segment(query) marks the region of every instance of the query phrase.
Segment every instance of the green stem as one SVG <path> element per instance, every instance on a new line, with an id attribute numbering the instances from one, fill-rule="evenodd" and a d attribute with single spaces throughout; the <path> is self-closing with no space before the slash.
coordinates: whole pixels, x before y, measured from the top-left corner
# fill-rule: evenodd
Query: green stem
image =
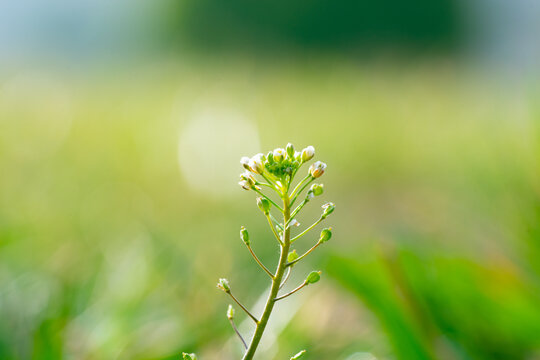
<path id="1" fill-rule="evenodd" d="M 298 291 L 304 287 L 308 285 L 308 284 L 305 280 L 301 285 L 296 288 L 288 293 L 285 294 L 274 299 L 274 301 L 278 301 L 287 297 L 293 294 Z"/>
<path id="2" fill-rule="evenodd" d="M 287 266 L 291 266 L 298 262 L 308 255 L 318 247 L 321 243 L 319 240 L 312 248 L 311 248 L 305 253 L 293 261 L 292 261 L 288 263 L 287 262 Z"/>
<path id="3" fill-rule="evenodd" d="M 294 204 L 297 198 L 308 185 L 316 179 L 310 176 L 310 178 L 308 182 L 298 191 L 294 197 L 292 197 L 291 204 Z"/>
<path id="4" fill-rule="evenodd" d="M 270 227 L 275 237 L 281 246 L 283 245 L 283 244 L 273 224 L 270 216 L 268 215 L 266 216 Z"/>
<path id="5" fill-rule="evenodd" d="M 233 329 L 241 341 L 245 348 L 246 349 L 248 348 L 246 343 L 238 329 L 235 324 L 233 318 L 229 319 L 231 325 Z"/>
<path id="6" fill-rule="evenodd" d="M 249 312 L 245 306 L 243 306 L 229 290 L 228 292 L 227 292 L 230 296 L 240 307 L 246 314 L 252 318 L 254 322 L 258 324 L 259 322 L 256 317 Z"/>
<path id="7" fill-rule="evenodd" d="M 309 174 L 299 182 L 292 192 L 290 196 L 290 198 L 294 198 L 297 193 L 297 192 L 300 187 L 305 181 L 311 177 L 311 175 Z"/>
<path id="8" fill-rule="evenodd" d="M 286 267 L 288 254 L 290 246 L 290 229 L 284 229 L 280 257 L 270 291 L 261 318 L 257 324 L 253 337 L 242 360 L 252 360 L 259 344 L 273 309 L 276 301 L 275 299 L 278 293 Z M 283 224 L 287 223 L 290 217 L 290 199 L 286 194 L 283 199 Z"/>
<path id="9" fill-rule="evenodd" d="M 259 190 L 258 190 L 254 188 L 252 189 L 263 197 L 265 198 L 270 202 L 278 209 L 283 213 L 283 209 L 272 200 L 266 195 Z"/>
<path id="10" fill-rule="evenodd" d="M 274 221 L 277 226 L 282 230 L 284 229 L 282 225 L 280 224 L 278 220 L 274 218 L 274 217 L 270 212 L 269 214 L 270 218 Z"/>
<path id="11" fill-rule="evenodd" d="M 325 219 L 321 216 L 318 220 L 309 227 L 303 231 L 303 232 L 296 236 L 291 240 L 291 244 L 292 243 L 304 235 L 312 229 L 321 222 L 321 221 Z"/>
<path id="12" fill-rule="evenodd" d="M 273 275 L 259 259 L 256 255 L 249 244 L 247 247 L 252 256 L 262 269 L 273 279 L 274 276 Z"/>
<path id="13" fill-rule="evenodd" d="M 279 288 L 281 289 L 286 283 L 288 280 L 291 274 L 292 270 L 292 266 L 288 266 L 287 273 L 285 276 L 285 277 L 282 282 Z"/>

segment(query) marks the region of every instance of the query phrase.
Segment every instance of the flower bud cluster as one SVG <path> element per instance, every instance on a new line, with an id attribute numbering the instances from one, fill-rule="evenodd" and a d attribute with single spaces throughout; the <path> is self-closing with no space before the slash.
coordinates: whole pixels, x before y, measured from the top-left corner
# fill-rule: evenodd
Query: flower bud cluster
<path id="1" fill-rule="evenodd" d="M 276 181 L 284 179 L 287 175 L 291 176 L 295 174 L 302 164 L 312 159 L 315 154 L 315 150 L 313 146 L 306 147 L 301 152 L 295 151 L 293 144 L 289 143 L 285 149 L 281 148 L 277 148 L 269 152 L 265 155 L 261 153 L 257 154 L 251 158 L 247 157 L 242 157 L 240 161 L 241 165 L 247 170 L 241 177 L 240 186 L 247 190 L 255 188 L 258 190 L 257 183 L 250 173 L 259 175 L 270 174 L 274 177 Z M 318 162 L 315 164 L 322 164 L 313 169 L 310 168 L 310 173 L 314 177 L 318 177 L 322 175 L 326 166 L 325 164 Z"/>
<path id="2" fill-rule="evenodd" d="M 181 354 L 183 355 L 183 360 L 197 360 L 197 356 L 193 353 L 185 353 Z"/>

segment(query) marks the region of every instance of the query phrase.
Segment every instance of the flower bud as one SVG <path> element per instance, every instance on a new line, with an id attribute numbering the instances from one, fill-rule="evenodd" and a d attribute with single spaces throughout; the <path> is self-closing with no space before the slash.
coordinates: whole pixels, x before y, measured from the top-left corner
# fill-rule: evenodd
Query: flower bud
<path id="1" fill-rule="evenodd" d="M 244 180 L 242 180 L 239 182 L 238 183 L 242 188 L 246 190 L 250 190 L 251 188 L 251 186 L 248 181 Z"/>
<path id="2" fill-rule="evenodd" d="M 310 166 L 309 171 L 309 172 L 313 178 L 317 178 L 323 175 L 324 171 L 326 170 L 327 166 L 326 164 L 320 161 L 318 161 L 316 162 Z"/>
<path id="3" fill-rule="evenodd" d="M 292 360 L 297 360 L 303 357 L 303 356 L 306 352 L 306 350 L 303 350 L 301 351 L 289 359 Z"/>
<path id="4" fill-rule="evenodd" d="M 295 153 L 294 147 L 292 143 L 288 143 L 286 147 L 286 151 L 288 156 L 290 159 L 294 159 L 294 155 Z"/>
<path id="5" fill-rule="evenodd" d="M 264 156 L 261 152 L 251 158 L 249 161 L 249 167 L 253 172 L 258 174 L 262 174 L 264 170 Z"/>
<path id="6" fill-rule="evenodd" d="M 313 194 L 315 196 L 319 196 L 323 194 L 324 189 L 324 185 L 322 184 L 313 184 L 310 188 L 310 190 Z"/>
<path id="7" fill-rule="evenodd" d="M 253 175 L 248 171 L 246 171 L 240 175 L 241 180 L 239 184 L 243 189 L 248 190 L 249 190 L 254 187 L 257 188 L 256 184 L 257 182 Z"/>
<path id="8" fill-rule="evenodd" d="M 248 233 L 247 229 L 243 226 L 241 226 L 240 231 L 240 236 L 241 240 L 246 244 L 244 245 L 250 246 L 249 234 Z"/>
<path id="9" fill-rule="evenodd" d="M 297 162 L 301 162 L 302 160 L 302 153 L 297 151 L 296 150 L 294 154 L 294 158 Z"/>
<path id="10" fill-rule="evenodd" d="M 287 263 L 288 261 L 289 263 L 295 261 L 299 256 L 296 251 L 297 250 L 291 250 L 293 251 L 289 252 L 287 259 Z"/>
<path id="11" fill-rule="evenodd" d="M 281 148 L 278 148 L 273 151 L 273 157 L 276 162 L 280 162 L 285 158 L 286 154 L 287 154 L 285 150 Z"/>
<path id="12" fill-rule="evenodd" d="M 230 291 L 230 288 L 228 280 L 224 278 L 220 278 L 217 284 L 217 287 L 227 293 L 231 292 Z"/>
<path id="13" fill-rule="evenodd" d="M 265 215 L 268 215 L 270 213 L 271 205 L 270 201 L 267 199 L 262 197 L 258 197 L 256 201 L 259 208 Z"/>
<path id="14" fill-rule="evenodd" d="M 229 303 L 228 309 L 226 315 L 227 313 L 227 317 L 229 320 L 233 320 L 234 316 L 234 308 Z"/>
<path id="15" fill-rule="evenodd" d="M 313 284 L 319 281 L 320 279 L 321 271 L 312 271 L 307 277 L 305 281 L 308 284 Z"/>
<path id="16" fill-rule="evenodd" d="M 289 224 L 289 228 L 291 226 L 296 226 L 296 227 L 300 226 L 300 224 L 296 219 L 292 219 Z"/>
<path id="17" fill-rule="evenodd" d="M 190 354 L 186 353 L 181 354 L 183 355 L 183 360 L 197 360 L 197 356 L 193 353 Z"/>
<path id="18" fill-rule="evenodd" d="M 315 154 L 315 150 L 313 146 L 308 146 L 302 150 L 302 153 L 301 158 L 302 162 L 306 162 L 313 158 Z"/>
<path id="19" fill-rule="evenodd" d="M 249 164 L 250 160 L 250 158 L 245 156 L 241 158 L 240 163 L 246 170 L 250 170 Z"/>
<path id="20" fill-rule="evenodd" d="M 269 164 L 273 164 L 274 162 L 273 152 L 271 150 L 267 155 L 266 157 L 267 161 Z"/>
<path id="21" fill-rule="evenodd" d="M 323 243 L 329 240 L 332 236 L 332 228 L 330 227 L 331 228 L 326 228 L 321 231 L 319 242 L 322 243 Z"/>
<path id="22" fill-rule="evenodd" d="M 322 204 L 323 211 L 322 218 L 324 219 L 334 211 L 335 207 L 335 205 L 331 202 L 330 202 L 323 205 Z"/>

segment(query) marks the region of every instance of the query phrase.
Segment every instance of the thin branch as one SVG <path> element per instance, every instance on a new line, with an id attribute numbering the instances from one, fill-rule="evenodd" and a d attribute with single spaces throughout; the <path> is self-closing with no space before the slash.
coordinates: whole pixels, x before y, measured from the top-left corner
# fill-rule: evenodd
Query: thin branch
<path id="1" fill-rule="evenodd" d="M 233 319 L 229 319 L 231 325 L 235 332 L 238 336 L 243 344 L 246 350 L 247 350 L 248 347 L 246 343 L 236 326 Z"/>
<path id="2" fill-rule="evenodd" d="M 310 200 L 306 198 L 291 214 L 291 217 L 286 225 L 287 228 L 287 226 L 297 214 L 309 201 Z"/>
<path id="3" fill-rule="evenodd" d="M 296 186 L 292 192 L 290 196 L 291 200 L 296 195 L 298 190 L 303 183 L 311 177 L 313 177 L 309 174 L 299 182 Z M 292 202 L 291 203 L 292 205 Z"/>
<path id="4" fill-rule="evenodd" d="M 312 229 L 321 222 L 321 221 L 325 219 L 321 216 L 318 220 L 309 227 L 303 231 L 303 232 L 296 236 L 292 239 L 291 238 L 291 243 L 292 243 L 304 235 Z"/>
<path id="5" fill-rule="evenodd" d="M 316 244 L 305 253 L 293 261 L 290 262 L 285 265 L 287 266 L 291 266 L 298 262 L 308 255 L 313 251 L 321 244 L 322 244 L 319 240 Z"/>
<path id="6" fill-rule="evenodd" d="M 274 190 L 276 190 L 276 187 L 275 182 L 270 179 L 269 179 L 264 173 L 260 175 L 267 181 L 267 182 L 271 184 Z"/>
<path id="7" fill-rule="evenodd" d="M 271 228 L 274 235 L 281 246 L 283 246 L 283 243 L 278 234 L 274 226 L 270 217 L 271 216 L 267 216 L 268 224 L 269 222 L 270 228 Z"/>
<path id="8" fill-rule="evenodd" d="M 292 265 L 291 267 L 288 267 L 287 272 L 287 274 L 286 274 L 284 279 L 280 285 L 279 288 L 280 290 L 283 287 L 288 280 L 291 274 L 292 269 Z"/>
<path id="9" fill-rule="evenodd" d="M 293 294 L 301 289 L 307 285 L 309 284 L 305 281 L 302 284 L 290 292 L 283 295 L 279 297 L 274 298 L 274 301 L 278 301 L 287 297 Z"/>
<path id="10" fill-rule="evenodd" d="M 274 279 L 274 276 L 266 266 L 261 262 L 252 249 L 250 245 L 247 245 L 247 247 L 249 251 L 255 260 L 264 271 L 269 275 L 271 279 Z"/>
<path id="11" fill-rule="evenodd" d="M 277 204 L 266 195 L 259 190 L 258 190 L 255 188 L 253 188 L 253 190 L 265 198 L 270 202 L 278 209 L 283 213 L 283 209 Z"/>
<path id="12" fill-rule="evenodd" d="M 268 215 L 271 217 L 271 218 L 275 223 L 281 230 L 285 230 L 284 229 L 280 222 L 271 214 Z"/>
<path id="13" fill-rule="evenodd" d="M 231 297 L 244 311 L 247 315 L 253 319 L 256 324 L 260 323 L 259 322 L 256 317 L 249 312 L 236 298 L 230 291 L 228 292 L 227 292 Z"/>
<path id="14" fill-rule="evenodd" d="M 291 201 L 291 205 L 292 203 L 293 205 L 297 198 L 308 185 L 316 179 L 310 175 L 310 179 L 296 194 L 292 199 Z"/>

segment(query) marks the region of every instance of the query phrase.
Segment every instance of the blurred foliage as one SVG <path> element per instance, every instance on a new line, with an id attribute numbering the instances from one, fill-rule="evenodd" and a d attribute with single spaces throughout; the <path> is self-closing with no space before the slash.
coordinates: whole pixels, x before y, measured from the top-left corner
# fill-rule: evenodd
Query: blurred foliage
<path id="1" fill-rule="evenodd" d="M 491 79 L 469 77 L 449 64 L 375 65 L 331 60 L 297 64 L 249 62 L 229 63 L 222 58 L 219 63 L 162 62 L 107 74 L 91 73 L 80 79 L 62 72 L 26 71 L 2 75 L 0 103 L 0 359 L 177 359 L 181 351 L 197 352 L 204 360 L 238 358 L 239 346 L 225 318 L 227 299 L 214 289 L 218 277 L 227 276 L 239 297 L 252 307 L 268 281 L 238 240 L 239 225 L 245 225 L 252 235 L 254 249 L 265 262 L 275 257 L 276 248 L 251 196 L 236 186 L 239 156 L 292 142 L 299 147 L 314 144 L 318 159 L 328 162 L 324 200 L 331 199 L 338 207 L 328 222 L 334 229 L 334 237 L 294 273 L 289 284 L 294 287 L 312 268 L 324 270 L 321 282 L 280 306 L 266 340 L 277 345 L 277 353 L 261 347 L 260 359 L 285 359 L 305 347 L 309 349 L 306 359 L 534 359 L 539 357 L 540 284 L 539 119 L 538 105 L 513 89 L 500 87 Z M 321 211 L 316 202 L 299 220 L 305 226 Z M 309 236 L 298 247 L 299 252 L 310 247 Z M 329 251 L 334 254 L 324 267 Z"/>
<path id="2" fill-rule="evenodd" d="M 405 2 L 397 0 L 388 0 L 375 2 L 342 0 L 338 1 L 324 0 L 280 2 L 266 0 L 255 2 L 243 0 L 233 0 L 225 2 L 214 0 L 185 1 L 177 5 L 177 10 L 169 13 L 171 23 L 175 24 L 181 37 L 197 47 L 211 51 L 233 49 L 255 50 L 269 55 L 294 49 L 299 50 L 325 50 L 354 51 L 361 50 L 364 56 L 367 49 L 395 48 L 403 50 L 448 50 L 456 46 L 459 41 L 462 22 L 458 0 L 416 0 Z"/>

